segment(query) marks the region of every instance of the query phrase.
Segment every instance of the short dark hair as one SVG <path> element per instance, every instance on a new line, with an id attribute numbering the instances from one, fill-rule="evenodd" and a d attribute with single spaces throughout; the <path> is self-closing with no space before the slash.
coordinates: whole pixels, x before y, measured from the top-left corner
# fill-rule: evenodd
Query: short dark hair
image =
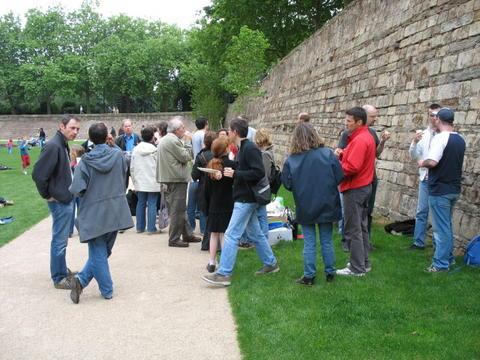
<path id="1" fill-rule="evenodd" d="M 204 143 L 206 149 L 209 150 L 210 150 L 213 142 L 218 136 L 218 135 L 216 132 L 212 131 L 207 131 L 205 134 L 203 143 Z"/>
<path id="2" fill-rule="evenodd" d="M 80 121 L 78 117 L 74 115 L 68 114 L 64 114 L 61 119 L 61 123 L 65 126 L 69 123 L 72 118 L 78 122 Z"/>
<path id="3" fill-rule="evenodd" d="M 358 107 L 349 108 L 346 112 L 346 114 L 352 116 L 353 118 L 356 122 L 361 120 L 363 125 L 365 125 L 367 122 L 367 114 L 364 108 L 356 106 Z"/>
<path id="4" fill-rule="evenodd" d="M 245 119 L 241 117 L 236 117 L 230 121 L 229 125 L 231 129 L 236 131 L 238 135 L 242 138 L 246 138 L 248 133 L 248 121 Z"/>
<path id="5" fill-rule="evenodd" d="M 96 145 L 100 144 L 104 144 L 106 141 L 108 133 L 108 129 L 106 125 L 103 123 L 95 123 L 90 126 L 90 127 L 88 131 L 88 134 L 91 141 Z"/>
<path id="6" fill-rule="evenodd" d="M 153 127 L 147 126 L 141 130 L 141 136 L 143 141 L 146 142 L 151 142 L 151 141 L 154 136 L 155 130 Z"/>
<path id="7" fill-rule="evenodd" d="M 198 130 L 200 130 L 204 129 L 208 122 L 208 119 L 205 117 L 199 117 L 195 120 L 195 124 Z"/>
<path id="8" fill-rule="evenodd" d="M 432 103 L 429 107 L 430 110 L 436 110 L 442 108 L 441 105 L 440 105 L 436 103 Z"/>
<path id="9" fill-rule="evenodd" d="M 157 126 L 159 132 L 162 137 L 166 135 L 167 134 L 167 130 L 168 124 L 166 121 L 161 121 Z"/>

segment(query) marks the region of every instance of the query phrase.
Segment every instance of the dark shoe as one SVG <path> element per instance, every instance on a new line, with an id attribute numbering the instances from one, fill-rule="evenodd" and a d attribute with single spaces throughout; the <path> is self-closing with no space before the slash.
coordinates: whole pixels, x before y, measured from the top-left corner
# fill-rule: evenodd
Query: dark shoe
<path id="1" fill-rule="evenodd" d="M 73 285 L 71 290 L 70 297 L 73 303 L 78 304 L 80 299 L 80 296 L 83 290 L 83 288 L 80 283 L 77 277 L 73 277 L 72 280 L 72 285 Z"/>
<path id="2" fill-rule="evenodd" d="M 215 273 L 213 273 L 215 274 L 202 276 L 202 279 L 207 282 L 213 285 L 218 286 L 226 287 L 231 285 L 231 278 L 230 276 L 226 276 Z"/>
<path id="3" fill-rule="evenodd" d="M 271 273 L 275 273 L 279 271 L 280 269 L 277 262 L 273 265 L 265 265 L 254 274 L 257 275 L 261 275 Z"/>
<path id="4" fill-rule="evenodd" d="M 169 242 L 169 247 L 177 247 L 184 248 L 189 247 L 189 244 L 187 242 L 181 241 L 177 241 L 175 242 Z"/>
<path id="5" fill-rule="evenodd" d="M 72 279 L 74 278 L 65 277 L 59 282 L 54 284 L 54 287 L 57 289 L 68 290 L 72 289 Z"/>
<path id="6" fill-rule="evenodd" d="M 303 277 L 297 280 L 296 281 L 297 285 L 298 284 L 309 286 L 313 286 L 314 285 L 314 281 L 315 277 L 310 278 L 308 277 L 303 276 Z"/>
<path id="7" fill-rule="evenodd" d="M 331 273 L 327 273 L 329 274 L 326 274 L 326 282 L 333 282 L 335 277 L 335 274 Z"/>
<path id="8" fill-rule="evenodd" d="M 415 244 L 411 244 L 409 248 L 409 250 L 425 250 L 425 247 L 422 247 Z"/>
<path id="9" fill-rule="evenodd" d="M 183 240 L 184 242 L 189 243 L 197 243 L 202 241 L 202 238 L 194 236 L 190 236 L 192 237 L 184 237 Z"/>
<path id="10" fill-rule="evenodd" d="M 215 264 L 211 264 L 209 263 L 206 268 L 209 273 L 214 273 L 216 268 Z"/>
<path id="11" fill-rule="evenodd" d="M 240 250 L 244 250 L 253 248 L 255 246 L 251 243 L 247 242 L 240 242 L 239 245 L 238 244 Z"/>

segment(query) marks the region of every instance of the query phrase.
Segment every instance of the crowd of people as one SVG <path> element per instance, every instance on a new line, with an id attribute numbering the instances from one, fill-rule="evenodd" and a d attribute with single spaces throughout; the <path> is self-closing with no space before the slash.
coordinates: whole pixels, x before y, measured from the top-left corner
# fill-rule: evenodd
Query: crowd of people
<path id="1" fill-rule="evenodd" d="M 137 233 L 158 234 L 157 216 L 161 201 L 166 202 L 169 216 L 168 243 L 170 247 L 184 248 L 200 241 L 202 250 L 209 250 L 207 274 L 202 277 L 204 281 L 217 286 L 230 286 L 240 243 L 247 243 L 254 247 L 262 264 L 256 275 L 279 272 L 280 266 L 268 240 L 268 222 L 266 204 L 259 195 L 267 189 L 275 163 L 270 132 L 266 129 L 254 130 L 243 116 L 232 119 L 225 130 L 210 131 L 207 118 L 200 117 L 194 122 L 198 130 L 192 135 L 186 128 L 182 117 L 175 117 L 156 126 L 143 126 L 140 135 L 134 134 L 132 121 L 125 118 L 118 136 L 102 123 L 93 124 L 88 130 L 89 138 L 82 146 L 69 146 L 68 141 L 75 139 L 80 128 L 80 121 L 76 116 L 64 115 L 57 133 L 44 147 L 32 175 L 41 196 L 46 199 L 53 219 L 50 268 L 53 285 L 59 289 L 69 289 L 71 300 L 78 304 L 83 290 L 94 277 L 105 300 L 113 297 L 113 286 L 108 260 L 118 233 L 135 226 Z M 284 187 L 293 193 L 296 209 L 296 219 L 302 227 L 304 238 L 304 272 L 297 282 L 309 286 L 314 284 L 317 273 L 316 248 L 318 228 L 326 281 L 334 281 L 335 275 L 360 277 L 372 270 L 369 253 L 373 248 L 371 241 L 371 221 L 377 181 L 374 165 L 391 135 L 385 130 L 379 136 L 372 126 L 378 115 L 377 109 L 370 105 L 348 109 L 345 113 L 345 130 L 341 133 L 337 149 L 327 148 L 310 121 L 310 114 L 300 113 L 292 135 L 290 151 L 284 163 L 281 178 Z M 433 103 L 428 110 L 429 120 L 427 129 L 415 132 L 409 152 L 420 168 L 419 196 L 414 239 L 410 249 L 424 250 L 429 210 L 432 215 L 434 252 L 432 263 L 425 271 L 432 272 L 447 271 L 453 262 L 453 245 L 452 210 L 459 196 L 465 141 L 453 128 L 454 112 Z M 65 258 L 68 237 L 72 235 L 74 221 L 81 241 L 89 245 L 89 256 L 84 268 L 78 273 L 68 270 Z M 338 221 L 344 249 L 350 253 L 349 262 L 341 269 L 336 269 L 332 230 Z M 136 220 L 134 225 L 125 194 L 130 177 L 137 195 Z M 199 224 L 198 237 L 194 232 L 198 218 Z"/>

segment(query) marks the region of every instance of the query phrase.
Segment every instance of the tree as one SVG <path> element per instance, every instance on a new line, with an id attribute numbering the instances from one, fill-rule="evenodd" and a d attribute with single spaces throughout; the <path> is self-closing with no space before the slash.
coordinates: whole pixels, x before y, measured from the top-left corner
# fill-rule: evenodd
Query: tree
<path id="1" fill-rule="evenodd" d="M 255 85 L 266 68 L 265 52 L 269 47 L 268 42 L 262 32 L 249 29 L 246 25 L 240 29 L 239 35 L 233 37 L 225 52 L 223 64 L 226 71 L 226 74 L 222 82 L 225 89 L 231 93 L 238 95 L 246 94 L 251 87 Z"/>

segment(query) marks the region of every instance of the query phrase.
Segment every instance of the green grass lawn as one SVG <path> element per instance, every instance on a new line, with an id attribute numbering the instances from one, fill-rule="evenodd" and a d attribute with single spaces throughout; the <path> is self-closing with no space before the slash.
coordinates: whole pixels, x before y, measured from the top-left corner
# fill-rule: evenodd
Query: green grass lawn
<path id="1" fill-rule="evenodd" d="M 375 225 L 373 239 L 376 249 L 371 254 L 373 270 L 364 278 L 346 278 L 336 277 L 334 283 L 326 283 L 323 273 L 323 265 L 319 251 L 317 256 L 318 274 L 316 284 L 312 287 L 297 285 L 294 281 L 303 274 L 303 241 L 283 242 L 273 248 L 282 269 L 279 273 L 256 278 L 253 274 L 261 265 L 254 250 L 240 251 L 229 295 L 238 328 L 238 338 L 244 359 L 468 359 L 480 359 L 479 337 L 480 333 L 480 269 L 464 267 L 450 273 L 430 274 L 423 271 L 431 262 L 432 247 L 423 252 L 407 250 L 411 239 L 401 236 L 393 236 L 385 233 L 382 226 Z M 340 250 L 340 236 L 334 237 L 337 268 L 343 268 L 348 260 L 347 254 Z M 292 202 L 291 195 L 281 192 L 287 204 Z M 457 268 L 461 267 L 462 259 L 457 257 Z"/>
<path id="2" fill-rule="evenodd" d="M 1 246 L 13 239 L 46 217 L 49 213 L 46 203 L 38 194 L 34 183 L 31 177 L 31 172 L 34 164 L 38 158 L 40 151 L 40 147 L 35 147 L 30 150 L 31 165 L 26 176 L 22 172 L 21 160 L 18 147 L 15 147 L 12 155 L 8 155 L 3 143 L 0 147 L 0 164 L 10 166 L 13 170 L 8 170 L 0 171 L 0 196 L 15 202 L 14 206 L 7 206 L 0 209 L 0 217 L 15 216 L 15 221 L 9 224 L 4 225 L 0 225 L 0 246 Z"/>

